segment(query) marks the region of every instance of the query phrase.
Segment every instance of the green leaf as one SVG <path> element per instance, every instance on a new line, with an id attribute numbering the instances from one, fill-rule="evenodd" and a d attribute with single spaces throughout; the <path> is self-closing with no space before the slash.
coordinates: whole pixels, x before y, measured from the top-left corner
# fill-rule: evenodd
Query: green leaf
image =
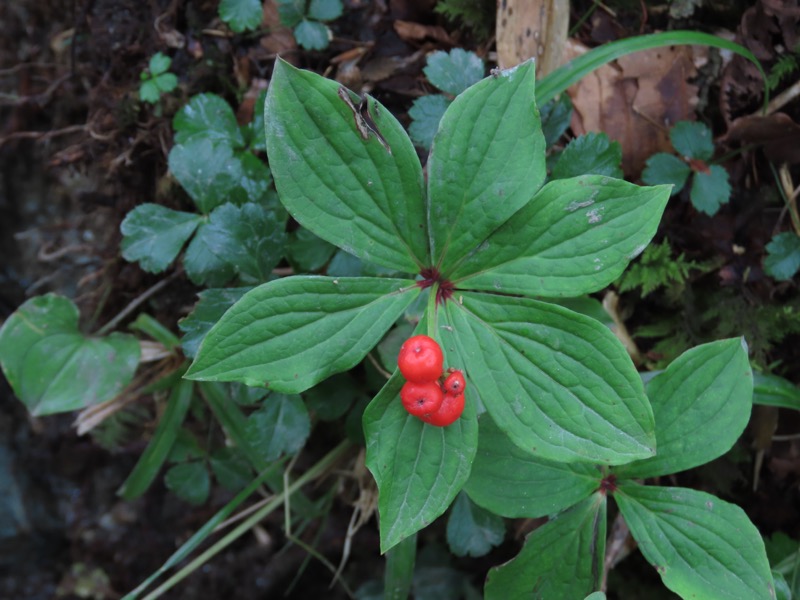
<path id="1" fill-rule="evenodd" d="M 156 76 L 169 70 L 172 60 L 170 57 L 160 52 L 157 52 L 150 58 L 148 68 L 152 76 Z"/>
<path id="2" fill-rule="evenodd" d="M 272 178 L 268 168 L 262 161 L 250 152 L 244 152 L 237 156 L 241 162 L 242 176 L 230 193 L 232 200 L 238 204 L 243 204 L 249 202 L 266 205 L 271 191 Z"/>
<path id="3" fill-rule="evenodd" d="M 272 393 L 264 402 L 261 408 L 248 417 L 245 436 L 250 445 L 261 455 L 266 462 L 271 462 L 277 459 L 283 454 L 295 454 L 303 447 L 310 432 L 310 419 L 305 406 L 299 395 L 285 395 Z"/>
<path id="4" fill-rule="evenodd" d="M 142 82 L 139 89 L 139 97 L 142 102 L 146 102 L 151 104 L 155 104 L 159 101 L 161 92 L 156 82 L 152 79 L 149 79 Z"/>
<path id="5" fill-rule="evenodd" d="M 365 397 L 365 393 L 356 384 L 352 377 L 346 374 L 340 374 L 331 377 L 305 392 L 304 398 L 309 409 L 313 411 L 321 421 L 331 421 L 339 418 L 345 414 L 354 402 Z"/>
<path id="6" fill-rule="evenodd" d="M 185 318 L 178 321 L 178 328 L 185 334 L 181 342 L 184 354 L 190 358 L 194 358 L 203 339 L 209 331 L 229 308 L 241 297 L 253 288 L 245 287 L 239 288 L 225 288 L 204 290 L 197 295 L 199 299 L 192 312 Z"/>
<path id="7" fill-rule="evenodd" d="M 169 469 L 165 476 L 165 486 L 180 498 L 194 505 L 201 505 L 207 501 L 210 490 L 210 477 L 204 462 L 190 462 L 176 465 Z"/>
<path id="8" fill-rule="evenodd" d="M 679 121 L 670 129 L 670 138 L 673 146 L 679 154 L 685 157 L 707 161 L 713 157 L 714 152 L 713 137 L 709 128 L 702 123 L 689 121 Z"/>
<path id="9" fill-rule="evenodd" d="M 484 78 L 485 68 L 482 59 L 472 52 L 466 51 L 460 48 L 454 48 L 449 53 L 441 51 L 435 52 L 427 56 L 427 65 L 423 71 L 431 83 L 439 89 L 453 96 L 457 96 Z"/>
<path id="10" fill-rule="evenodd" d="M 378 344 L 377 349 L 381 363 L 386 370 L 393 372 L 397 367 L 397 360 L 401 346 L 405 341 L 413 335 L 414 325 L 405 321 L 389 331 L 382 341 Z"/>
<path id="11" fill-rule="evenodd" d="M 688 177 L 691 173 L 691 169 L 688 164 L 678 157 L 671 154 L 661 153 L 656 153 L 647 160 L 645 168 L 642 173 L 642 181 L 648 185 L 670 184 L 674 186 L 671 193 L 673 195 L 677 194 L 684 186 Z"/>
<path id="12" fill-rule="evenodd" d="M 78 330 L 79 310 L 71 300 L 53 293 L 29 299 L 7 318 L 0 331 L 0 365 L 15 394 L 32 415 L 36 416 L 76 410 L 111 399 L 121 392 L 130 382 L 139 363 L 140 350 L 138 341 L 130 334 L 114 333 L 105 337 L 86 337 Z"/>
<path id="13" fill-rule="evenodd" d="M 158 204 L 146 203 L 136 207 L 127 214 L 120 227 L 123 238 L 121 246 L 123 258 L 131 262 L 138 262 L 141 268 L 147 272 L 156 273 L 163 272 L 177 256 L 184 244 L 192 236 L 202 218 L 195 214 L 172 210 Z"/>
<path id="14" fill-rule="evenodd" d="M 707 463 L 728 451 L 739 437 L 748 423 L 752 406 L 752 377 L 746 345 L 741 337 L 701 345 L 684 353 L 669 365 L 667 369 L 647 383 L 647 393 L 654 412 L 658 453 L 653 457 L 624 466 L 619 469 L 620 476 L 627 478 L 644 478 L 671 474 Z"/>
<path id="15" fill-rule="evenodd" d="M 622 150 L 618 141 L 611 142 L 605 133 L 588 133 L 571 140 L 561 154 L 552 172 L 552 179 L 564 179 L 589 174 L 603 175 L 622 179 L 623 175 L 621 167 Z"/>
<path id="16" fill-rule="evenodd" d="M 445 304 L 446 327 L 441 330 L 443 347 L 457 349 L 470 379 L 491 417 L 516 445 L 540 458 L 566 462 L 589 461 L 606 464 L 620 464 L 654 455 L 653 416 L 640 379 L 624 348 L 607 327 L 592 319 L 555 305 L 523 298 L 456 292 L 455 301 Z"/>
<path id="17" fill-rule="evenodd" d="M 277 5 L 279 17 L 282 24 L 288 27 L 293 27 L 299 23 L 304 17 L 306 8 L 306 0 L 277 0 Z"/>
<path id="18" fill-rule="evenodd" d="M 150 486 L 168 457 L 179 432 L 192 401 L 194 386 L 193 382 L 179 379 L 171 391 L 166 407 L 158 422 L 156 430 L 133 470 L 119 489 L 117 493 L 125 500 L 130 501 L 141 496 Z"/>
<path id="19" fill-rule="evenodd" d="M 776 597 L 762 538 L 741 508 L 704 492 L 681 488 L 648 486 L 626 483 L 618 487 L 615 498 L 629 528 L 647 561 L 655 567 L 664 583 L 669 589 L 685 598 L 711 599 L 770 600 Z"/>
<path id="20" fill-rule="evenodd" d="M 442 117 L 450 103 L 446 97 L 440 94 L 434 94 L 416 98 L 408 112 L 412 120 L 408 130 L 413 143 L 427 150 L 430 148 Z"/>
<path id="21" fill-rule="evenodd" d="M 698 172 L 694 174 L 690 192 L 690 198 L 693 205 L 697 210 L 709 215 L 715 215 L 722 204 L 727 204 L 731 195 L 731 188 L 727 171 L 721 165 L 710 165 L 708 173 Z"/>
<path id="22" fill-rule="evenodd" d="M 212 211 L 208 224 L 204 228 L 204 242 L 211 253 L 223 259 L 235 269 L 245 283 L 257 283 L 266 281 L 274 268 L 282 258 L 286 241 L 285 224 L 271 211 L 258 204 L 248 203 L 240 207 L 227 203 Z"/>
<path id="23" fill-rule="evenodd" d="M 552 181 L 540 190 L 529 204 L 519 211 L 482 244 L 451 274 L 458 287 L 510 294 L 551 297 L 576 296 L 601 289 L 619 277 L 630 261 L 641 253 L 653 237 L 669 197 L 669 187 L 661 186 L 648 188 L 601 176 L 589 176 Z"/>
<path id="24" fill-rule="evenodd" d="M 263 12 L 261 0 L 222 0 L 219 5 L 219 14 L 221 19 L 228 24 L 232 31 L 239 33 L 244 31 L 257 29 L 260 25 L 262 20 Z"/>
<path id="25" fill-rule="evenodd" d="M 212 454 L 210 460 L 211 468 L 215 477 L 221 486 L 232 492 L 237 492 L 246 487 L 253 477 L 253 472 L 247 460 L 243 457 L 241 453 L 229 448 L 221 448 Z"/>
<path id="26" fill-rule="evenodd" d="M 543 133 L 545 138 L 546 147 L 548 148 L 557 142 L 569 127 L 573 111 L 572 103 L 568 94 L 561 94 L 558 98 L 550 101 L 539 107 Z"/>
<path id="27" fill-rule="evenodd" d="M 505 525 L 502 518 L 473 504 L 465 493 L 460 493 L 452 506 L 447 525 L 447 539 L 451 552 L 457 556 L 469 556 L 478 557 L 483 556 L 490 552 L 493 547 L 502 543 L 505 535 Z"/>
<path id="28" fill-rule="evenodd" d="M 344 9 L 341 0 L 311 0 L 309 4 L 308 15 L 309 18 L 321 21 L 331 21 L 339 18 L 342 14 Z"/>
<path id="29" fill-rule="evenodd" d="M 186 377 L 194 379 L 218 381 L 236 381 L 287 393 L 302 392 L 331 375 L 351 368 L 361 361 L 420 292 L 416 286 L 399 293 L 413 285 L 412 281 L 369 278 L 336 279 L 328 277 L 296 276 L 266 283 L 245 294 L 220 320 L 207 335 Z"/>
<path id="30" fill-rule="evenodd" d="M 800 410 L 800 389 L 791 382 L 784 378 L 773 374 L 759 373 L 754 373 L 754 391 L 753 402 L 757 404 L 787 408 L 796 410 Z"/>
<path id="31" fill-rule="evenodd" d="M 601 473 L 595 465 L 588 463 L 567 463 L 551 461 L 536 457 L 518 447 L 497 426 L 487 414 L 479 419 L 479 445 L 470 476 L 464 489 L 477 504 L 503 517 L 516 518 L 532 518 L 550 515 L 565 509 L 582 500 L 600 487 Z"/>
<path id="32" fill-rule="evenodd" d="M 328 47 L 332 36 L 330 29 L 324 24 L 318 21 L 303 19 L 293 30 L 294 36 L 300 46 L 308 50 L 322 50 Z"/>
<path id="33" fill-rule="evenodd" d="M 287 247 L 288 253 L 288 258 L 297 271 L 311 272 L 320 270 L 331 258 L 336 249 L 336 247 L 323 240 L 305 228 L 301 228 L 290 234 L 290 242 Z"/>
<path id="34" fill-rule="evenodd" d="M 415 568 L 417 536 L 413 535 L 404 539 L 386 553 L 386 565 L 384 575 L 384 589 L 383 600 L 408 600 L 411 591 Z M 415 598 L 419 597 L 415 593 Z"/>
<path id="35" fill-rule="evenodd" d="M 153 82 L 161 93 L 168 93 L 174 90 L 178 84 L 178 79 L 173 73 L 163 73 L 154 78 Z"/>
<path id="36" fill-rule="evenodd" d="M 447 110 L 440 124 L 428 162 L 428 214 L 433 262 L 444 275 L 448 275 L 456 263 L 487 238 L 490 233 L 530 200 L 545 178 L 544 142 L 537 110 L 533 100 L 535 83 L 533 61 L 528 62 L 483 80 L 457 97 Z"/>
<path id="37" fill-rule="evenodd" d="M 451 425 L 443 428 L 427 424 L 407 413 L 399 399 L 399 392 L 404 380 L 398 371 L 386 384 L 365 411 L 363 422 L 367 443 L 366 463 L 379 488 L 379 501 L 381 552 L 385 552 L 407 537 L 425 527 L 444 512 L 461 489 L 468 476 L 477 445 L 478 430 L 473 396 L 468 387 L 465 410 L 460 419 Z"/>
<path id="38" fill-rule="evenodd" d="M 383 146 L 379 137 L 370 131 L 364 140 L 355 125 L 361 122 L 339 93 L 356 104 L 351 93 L 337 83 L 310 72 L 298 70 L 280 59 L 276 64 L 266 102 L 267 144 L 271 168 L 281 200 L 295 219 L 315 234 L 362 259 L 405 272 L 414 273 L 429 264 L 422 170 L 414 148 L 401 126 L 387 110 L 373 99 L 368 97 L 368 113 L 391 152 Z"/>
<path id="39" fill-rule="evenodd" d="M 764 262 L 764 268 L 767 274 L 778 280 L 789 280 L 795 275 L 800 267 L 800 237 L 792 232 L 783 232 L 773 237 L 766 248 L 768 254 Z"/>
<path id="40" fill-rule="evenodd" d="M 199 136 L 210 140 L 226 142 L 233 147 L 241 147 L 244 141 L 234 113 L 229 104 L 222 98 L 213 94 L 199 94 L 192 97 L 188 103 L 176 113 L 173 122 L 176 144 L 185 144 L 192 136 Z"/>
<path id="41" fill-rule="evenodd" d="M 216 207 L 226 202 L 230 193 L 237 187 L 243 176 L 241 160 L 233 156 L 233 150 L 227 142 L 216 141 L 203 137 L 193 137 L 184 143 L 175 145 L 170 152 L 168 160 L 170 171 L 189 195 L 202 213 L 208 214 Z"/>
<path id="42" fill-rule="evenodd" d="M 222 286 L 231 280 L 235 274 L 235 270 L 225 256 L 218 254 L 219 249 L 215 241 L 214 229 L 210 228 L 210 223 L 206 222 L 199 226 L 196 234 L 188 245 L 183 261 L 186 272 L 190 280 L 197 285 L 206 285 L 212 287 Z"/>
<path id="43" fill-rule="evenodd" d="M 513 598 L 530 598 L 544 600 L 560 598 L 582 598 L 600 586 L 605 554 L 606 524 L 606 509 L 607 503 L 605 494 L 598 492 L 539 527 L 528 538 L 521 552 L 510 562 L 490 570 L 484 592 L 486 600 L 493 600 Z"/>

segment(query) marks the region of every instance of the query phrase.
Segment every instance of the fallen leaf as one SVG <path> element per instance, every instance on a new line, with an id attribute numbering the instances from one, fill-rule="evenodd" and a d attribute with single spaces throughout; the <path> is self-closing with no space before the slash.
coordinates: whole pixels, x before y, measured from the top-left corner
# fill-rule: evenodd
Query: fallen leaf
<path id="1" fill-rule="evenodd" d="M 788 114 L 778 112 L 767 116 L 754 115 L 738 118 L 731 123 L 727 134 L 723 139 L 728 142 L 741 142 L 745 144 L 762 144 L 766 157 L 772 162 L 778 164 L 783 163 L 796 164 L 800 163 L 800 146 L 798 142 L 800 138 L 800 124 L 796 123 Z"/>
<path id="2" fill-rule="evenodd" d="M 510 68 L 532 57 L 536 58 L 536 67 L 537 77 L 542 77 L 562 64 L 569 23 L 569 0 L 505 0 L 498 3 L 497 14 L 496 39 L 498 63 L 501 68 Z"/>
<path id="3" fill-rule="evenodd" d="M 574 106 L 572 129 L 577 136 L 592 131 L 603 132 L 622 145 L 623 153 L 622 166 L 626 176 L 635 178 L 639 176 L 647 159 L 654 153 L 671 151 L 668 129 L 680 120 L 693 120 L 698 88 L 689 82 L 697 74 L 696 63 L 705 61 L 704 50 L 689 46 L 674 46 L 638 52 L 621 58 L 590 73 L 568 90 Z M 587 48 L 578 42 L 570 40 L 566 47 L 567 58 L 571 59 L 586 52 Z"/>

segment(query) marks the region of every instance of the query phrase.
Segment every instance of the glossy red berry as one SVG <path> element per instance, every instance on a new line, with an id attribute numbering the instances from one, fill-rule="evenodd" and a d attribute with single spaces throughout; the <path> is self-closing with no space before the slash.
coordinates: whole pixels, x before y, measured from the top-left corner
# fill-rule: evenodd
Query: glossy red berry
<path id="1" fill-rule="evenodd" d="M 445 393 L 453 395 L 463 394 L 465 389 L 466 382 L 463 373 L 459 370 L 451 370 L 451 371 L 443 382 L 443 389 Z"/>
<path id="2" fill-rule="evenodd" d="M 407 381 L 418 383 L 435 382 L 443 373 L 443 353 L 438 343 L 433 339 L 425 335 L 418 335 L 410 338 L 402 345 L 398 358 L 398 367 Z"/>
<path id="3" fill-rule="evenodd" d="M 457 395 L 445 394 L 442 404 L 436 412 L 420 416 L 420 419 L 429 424 L 440 427 L 444 427 L 456 422 L 463 412 L 465 404 L 464 394 L 462 393 Z"/>
<path id="4" fill-rule="evenodd" d="M 420 417 L 436 412 L 441 406 L 443 401 L 444 395 L 438 383 L 434 382 L 421 383 L 406 382 L 403 386 L 400 393 L 401 400 L 407 412 L 415 416 Z"/>

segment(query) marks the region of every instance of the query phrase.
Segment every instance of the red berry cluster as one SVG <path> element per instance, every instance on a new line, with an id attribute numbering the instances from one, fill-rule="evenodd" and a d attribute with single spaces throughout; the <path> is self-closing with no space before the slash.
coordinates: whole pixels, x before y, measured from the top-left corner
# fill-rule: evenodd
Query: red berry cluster
<path id="1" fill-rule="evenodd" d="M 430 424 L 441 427 L 449 425 L 456 421 L 462 414 L 465 402 L 464 398 L 465 380 L 462 372 L 451 368 L 443 379 L 443 353 L 438 343 L 433 339 L 424 335 L 410 337 L 402 346 L 398 358 L 398 367 L 407 381 L 403 386 L 400 393 L 401 400 L 407 412 Z"/>

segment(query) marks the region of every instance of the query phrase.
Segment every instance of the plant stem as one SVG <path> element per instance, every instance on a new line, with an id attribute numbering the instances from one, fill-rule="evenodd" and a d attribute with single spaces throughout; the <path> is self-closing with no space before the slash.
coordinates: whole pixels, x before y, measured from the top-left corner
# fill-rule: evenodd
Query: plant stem
<path id="1" fill-rule="evenodd" d="M 144 600 L 152 600 L 158 598 L 236 540 L 271 513 L 282 505 L 286 496 L 294 493 L 304 485 L 322 474 L 334 463 L 338 460 L 345 451 L 349 449 L 351 442 L 344 440 L 295 481 L 285 490 L 285 494 L 278 495 L 257 512 L 238 526 L 166 581 L 155 590 L 146 596 Z"/>
<path id="2" fill-rule="evenodd" d="M 405 600 L 409 597 L 411 590 L 416 554 L 417 535 L 415 533 L 404 539 L 386 553 L 386 566 L 384 580 L 384 600 Z"/>
<path id="3" fill-rule="evenodd" d="M 439 287 L 439 283 L 435 282 L 429 289 L 429 295 L 426 312 L 427 320 L 427 336 L 436 339 L 437 325 L 437 299 Z"/>

